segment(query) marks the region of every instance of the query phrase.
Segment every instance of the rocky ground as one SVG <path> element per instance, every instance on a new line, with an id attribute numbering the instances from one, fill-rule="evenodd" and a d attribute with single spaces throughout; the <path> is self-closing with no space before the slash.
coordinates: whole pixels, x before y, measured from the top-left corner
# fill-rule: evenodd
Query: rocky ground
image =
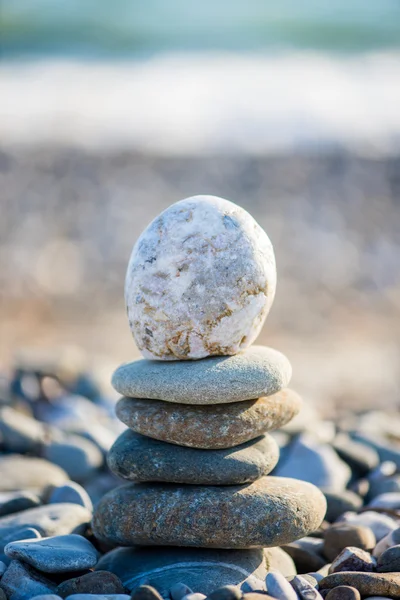
<path id="1" fill-rule="evenodd" d="M 284 600 L 386 598 L 400 598 L 400 419 L 398 413 L 377 410 L 344 416 L 334 421 L 325 419 L 307 404 L 291 422 L 271 434 L 279 445 L 281 457 L 272 475 L 296 478 L 313 483 L 324 492 L 328 507 L 325 519 L 320 528 L 307 537 L 280 547 L 252 551 L 251 564 L 243 565 L 240 585 L 220 587 L 220 582 L 227 583 L 226 564 L 238 564 L 234 550 L 205 550 L 209 560 L 193 580 L 192 566 L 199 559 L 194 548 L 113 548 L 95 538 L 90 526 L 93 509 L 104 494 L 121 483 L 108 469 L 105 455 L 123 427 L 114 417 L 114 403 L 107 398 L 91 374 L 72 367 L 54 356 L 46 362 L 16 364 L 10 379 L 2 381 L 0 417 L 0 599 L 17 600 L 47 596 L 77 600 L 105 598 L 145 600 L 157 600 L 161 596 L 175 600 L 201 600 L 207 596 L 212 600 L 252 600 L 272 598 Z M 145 573 L 169 561 L 169 567 L 159 578 L 155 590 Z M 188 578 L 197 584 L 187 588 Z"/>

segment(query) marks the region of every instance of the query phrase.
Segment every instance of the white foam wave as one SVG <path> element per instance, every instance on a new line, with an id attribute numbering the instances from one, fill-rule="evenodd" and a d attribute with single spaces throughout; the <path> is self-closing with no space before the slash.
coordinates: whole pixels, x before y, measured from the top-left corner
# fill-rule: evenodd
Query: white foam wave
<path id="1" fill-rule="evenodd" d="M 129 62 L 69 62 L 65 60 L 27 63 L 3 63 L 0 69 L 2 91 L 0 95 L 1 144 L 59 143 L 97 149 L 112 146 L 167 153 L 252 152 L 277 152 L 318 145 L 337 144 L 351 148 L 371 148 L 384 153 L 398 151 L 400 144 L 400 54 L 390 53 L 349 57 L 299 53 L 272 56 L 223 54 L 213 55 L 163 55 L 148 60 Z"/>

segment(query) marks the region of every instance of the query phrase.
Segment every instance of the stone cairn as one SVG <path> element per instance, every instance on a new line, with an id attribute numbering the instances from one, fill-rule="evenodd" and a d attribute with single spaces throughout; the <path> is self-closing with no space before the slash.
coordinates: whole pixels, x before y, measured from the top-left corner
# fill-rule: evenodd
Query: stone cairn
<path id="1" fill-rule="evenodd" d="M 288 388 L 292 368 L 286 357 L 272 348 L 251 345 L 261 329 L 274 298 L 276 282 L 274 253 L 267 235 L 247 212 L 225 199 L 201 195 L 173 204 L 150 224 L 135 245 L 128 268 L 125 291 L 129 322 L 136 342 L 145 358 L 119 367 L 113 375 L 113 386 L 122 396 L 117 405 L 117 417 L 130 428 L 120 435 L 108 455 L 110 470 L 130 482 L 111 491 L 99 503 L 93 521 L 94 536 L 108 545 L 129 547 L 114 549 L 102 558 L 97 568 L 109 569 L 121 576 L 125 586 L 132 590 L 147 582 L 166 595 L 171 586 L 183 580 L 194 590 L 207 593 L 225 584 L 239 585 L 251 575 L 263 579 L 272 562 L 280 558 L 270 550 L 293 541 L 313 532 L 322 522 L 326 508 L 325 498 L 314 485 L 293 479 L 268 476 L 278 462 L 279 450 L 274 438 L 267 433 L 288 423 L 302 407 L 300 397 Z"/>

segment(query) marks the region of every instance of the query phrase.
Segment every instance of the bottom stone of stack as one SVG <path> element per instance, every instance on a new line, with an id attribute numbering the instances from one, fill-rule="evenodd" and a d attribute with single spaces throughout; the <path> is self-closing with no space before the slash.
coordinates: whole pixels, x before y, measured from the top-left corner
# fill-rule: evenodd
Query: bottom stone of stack
<path id="1" fill-rule="evenodd" d="M 156 588 L 164 598 L 169 597 L 169 590 L 174 584 L 184 582 L 192 589 L 207 595 L 217 588 L 226 585 L 240 585 L 251 575 L 264 580 L 269 569 L 278 568 L 287 576 L 295 575 L 296 571 L 292 559 L 280 548 L 244 550 L 226 550 L 162 547 L 138 547 L 134 548 L 118 548 L 104 555 L 96 566 L 96 570 L 111 571 L 120 578 L 123 584 L 130 592 L 143 584 L 148 584 Z"/>
<path id="2" fill-rule="evenodd" d="M 303 537 L 317 529 L 323 520 L 326 510 L 326 499 L 319 489 L 308 483 L 292 479 L 266 476 L 248 485 L 232 486 L 208 486 L 146 483 L 124 485 L 113 490 L 104 496 L 97 507 L 93 520 L 93 530 L 96 537 L 105 542 L 121 546 L 148 545 L 188 546 L 204 548 L 243 549 L 280 546 Z"/>

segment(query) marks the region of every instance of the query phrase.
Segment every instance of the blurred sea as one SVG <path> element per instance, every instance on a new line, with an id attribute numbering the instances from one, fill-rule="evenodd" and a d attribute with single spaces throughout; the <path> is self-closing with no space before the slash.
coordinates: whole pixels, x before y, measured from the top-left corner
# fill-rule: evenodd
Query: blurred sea
<path id="1" fill-rule="evenodd" d="M 170 154 L 224 152 L 286 152 L 305 147 L 319 149 L 326 146 L 383 154 L 396 152 L 400 144 L 400 3 L 394 0 L 367 3 L 361 0 L 328 2 L 313 0 L 285 0 L 275 3 L 258 0 L 228 0 L 195 2 L 150 0 L 146 2 L 135 0 L 70 0 L 63 2 L 48 0 L 2 0 L 0 34 L 2 49 L 0 111 L 3 143 L 59 143 L 89 148 L 124 147 Z"/>

